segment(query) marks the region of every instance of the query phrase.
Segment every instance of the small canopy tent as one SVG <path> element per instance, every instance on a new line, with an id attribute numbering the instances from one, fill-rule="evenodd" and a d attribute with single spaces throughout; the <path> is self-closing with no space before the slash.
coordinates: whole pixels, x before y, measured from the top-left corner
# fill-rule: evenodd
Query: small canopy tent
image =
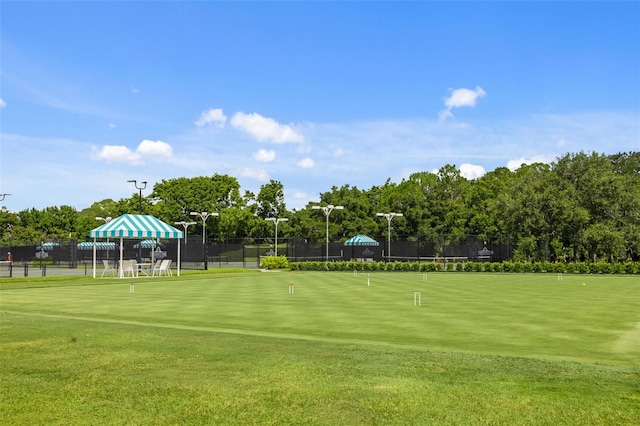
<path id="1" fill-rule="evenodd" d="M 94 244 L 93 242 L 81 242 L 77 244 L 77 250 L 93 250 L 95 244 L 97 250 L 117 250 L 117 245 L 113 242 L 98 242 Z"/>
<path id="2" fill-rule="evenodd" d="M 120 238 L 120 264 L 122 264 L 123 258 L 123 238 L 156 239 L 179 239 L 183 238 L 183 232 L 150 215 L 141 215 L 125 214 L 90 231 L 89 236 L 93 238 L 95 243 L 97 238 Z M 180 276 L 180 244 L 178 244 L 177 263 L 177 275 Z M 96 278 L 96 251 L 94 244 L 93 261 L 93 277 Z"/>
<path id="3" fill-rule="evenodd" d="M 379 243 L 375 240 L 368 236 L 364 235 L 356 235 L 344 242 L 344 246 L 348 246 L 351 247 L 351 258 L 362 261 L 366 260 L 368 261 L 373 259 L 374 253 L 369 247 L 378 247 Z M 356 247 L 364 247 L 364 250 L 356 256 Z"/>
<path id="4" fill-rule="evenodd" d="M 356 235 L 344 242 L 344 246 L 379 246 L 379 243 L 375 240 L 365 235 Z"/>

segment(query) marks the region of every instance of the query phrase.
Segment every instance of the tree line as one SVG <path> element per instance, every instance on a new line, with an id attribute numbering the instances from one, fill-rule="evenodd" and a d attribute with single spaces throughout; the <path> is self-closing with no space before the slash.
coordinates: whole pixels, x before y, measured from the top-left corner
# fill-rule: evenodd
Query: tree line
<path id="1" fill-rule="evenodd" d="M 214 243 L 274 237 L 274 226 L 266 218 L 289 218 L 278 226 L 279 238 L 298 237 L 313 241 L 325 241 L 327 215 L 322 210 L 312 209 L 312 205 L 339 205 L 345 208 L 329 214 L 330 241 L 343 241 L 359 233 L 387 239 L 388 221 L 376 213 L 398 212 L 404 216 L 394 218 L 391 224 L 391 240 L 416 239 L 419 234 L 437 241 L 454 241 L 470 235 L 496 239 L 510 239 L 515 246 L 514 259 L 533 261 L 638 260 L 640 251 L 640 152 L 617 153 L 613 155 L 580 152 L 564 154 L 551 163 L 524 164 L 515 171 L 500 167 L 475 180 L 466 179 L 454 165 L 446 164 L 436 172 L 417 172 L 398 183 L 388 181 L 365 190 L 346 184 L 321 193 L 319 203 L 311 203 L 302 209 L 288 210 L 285 205 L 283 184 L 274 179 L 263 185 L 257 195 L 249 191 L 242 192 L 237 179 L 228 175 L 220 175 L 167 179 L 155 184 L 150 194 L 140 198 L 137 192 L 121 200 L 104 199 L 80 211 L 65 205 L 11 212 L 4 208 L 0 212 L 0 246 L 36 245 L 43 241 L 87 240 L 90 230 L 101 224 L 95 217 L 116 217 L 125 213 L 151 214 L 170 224 L 182 221 L 197 222 L 188 228 L 188 235 L 202 235 L 202 221 L 189 212 L 218 212 L 220 216 L 207 219 L 206 227 L 207 239 Z"/>

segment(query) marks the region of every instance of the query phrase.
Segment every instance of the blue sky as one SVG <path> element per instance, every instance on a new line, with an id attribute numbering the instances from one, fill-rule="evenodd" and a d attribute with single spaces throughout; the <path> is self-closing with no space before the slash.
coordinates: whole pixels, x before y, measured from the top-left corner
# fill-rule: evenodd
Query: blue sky
<path id="1" fill-rule="evenodd" d="M 287 207 L 299 209 L 317 200 L 319 193 L 347 184 L 364 189 L 407 178 L 413 172 L 434 170 L 451 163 L 470 179 L 502 166 L 513 168 L 535 161 L 550 162 L 567 152 L 594 151 L 607 154 L 640 150 L 640 2 L 54 2 L 4 2 L 0 3 L 0 193 L 11 193 L 2 204 L 11 210 L 70 205 L 80 210 L 104 198 L 120 199 L 138 192 L 128 180 L 149 181 L 148 190 L 161 179 L 227 174 L 238 178 L 243 190 L 257 191 L 272 178 L 284 184 Z"/>

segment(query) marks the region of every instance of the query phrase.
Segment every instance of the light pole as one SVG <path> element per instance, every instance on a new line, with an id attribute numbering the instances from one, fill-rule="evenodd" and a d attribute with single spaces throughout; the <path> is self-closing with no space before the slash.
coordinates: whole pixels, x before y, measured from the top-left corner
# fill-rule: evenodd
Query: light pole
<path id="1" fill-rule="evenodd" d="M 187 230 L 188 226 L 196 224 L 196 222 L 178 221 L 180 222 L 174 222 L 174 224 L 183 226 L 185 230 L 184 241 L 186 245 L 187 243 Z"/>
<path id="2" fill-rule="evenodd" d="M 139 190 L 139 214 L 142 214 L 142 190 L 146 188 L 147 182 L 148 181 L 142 181 L 141 184 L 140 188 L 137 183 L 137 180 L 129 180 L 126 182 L 133 183 L 135 187 L 135 188 Z"/>
<path id="3" fill-rule="evenodd" d="M 206 221 L 208 217 L 212 216 L 216 217 L 220 214 L 216 212 L 190 212 L 190 216 L 196 216 L 201 218 L 203 223 L 203 238 L 202 236 L 203 253 L 204 267 L 206 271 L 208 269 L 206 251 L 205 253 L 206 243 L 205 245 L 206 239 Z"/>
<path id="4" fill-rule="evenodd" d="M 109 223 L 112 219 L 112 217 L 108 216 L 106 217 L 95 217 L 96 220 L 100 220 L 106 222 L 104 223 Z M 107 238 L 107 263 L 109 260 L 109 238 Z"/>
<path id="5" fill-rule="evenodd" d="M 391 253 L 390 246 L 390 228 L 391 222 L 394 217 L 401 217 L 404 215 L 401 213 L 391 212 L 389 213 L 377 213 L 376 216 L 383 217 L 387 218 L 388 224 L 388 234 L 387 255 L 387 262 L 391 261 L 390 260 Z"/>
<path id="6" fill-rule="evenodd" d="M 275 226 L 275 255 L 277 258 L 278 254 L 278 247 L 277 243 L 278 239 L 278 224 L 281 222 L 286 222 L 290 219 L 286 218 L 266 218 L 267 221 L 271 221 L 274 222 Z"/>
<path id="7" fill-rule="evenodd" d="M 0 194 L 0 201 L 4 201 L 6 197 L 6 196 L 10 196 L 12 194 L 5 193 L 4 194 Z"/>
<path id="8" fill-rule="evenodd" d="M 345 208 L 342 206 L 326 205 L 328 206 L 312 206 L 312 209 L 321 210 L 325 213 L 326 217 L 326 260 L 328 263 L 329 255 L 329 217 L 330 213 L 334 210 L 341 210 Z"/>

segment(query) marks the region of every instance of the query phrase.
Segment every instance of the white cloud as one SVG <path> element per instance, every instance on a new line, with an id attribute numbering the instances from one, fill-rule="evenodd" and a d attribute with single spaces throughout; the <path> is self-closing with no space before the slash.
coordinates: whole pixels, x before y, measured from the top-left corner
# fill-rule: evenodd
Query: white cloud
<path id="1" fill-rule="evenodd" d="M 440 121 L 443 121 L 454 116 L 451 111 L 453 108 L 468 107 L 475 107 L 478 99 L 486 95 L 486 92 L 479 86 L 473 90 L 464 88 L 456 89 L 450 89 L 451 93 L 451 96 L 445 99 L 445 109 L 439 113 L 439 117 Z"/>
<path id="2" fill-rule="evenodd" d="M 512 171 L 515 171 L 523 165 L 529 165 L 535 163 L 546 163 L 548 164 L 554 161 L 555 157 L 547 155 L 539 155 L 528 158 L 520 157 L 522 158 L 514 159 L 508 161 L 506 167 Z"/>
<path id="3" fill-rule="evenodd" d="M 116 128 L 116 124 L 112 123 L 108 123 L 108 127 L 111 129 L 112 129 Z"/>
<path id="4" fill-rule="evenodd" d="M 173 153 L 173 149 L 168 143 L 161 141 L 157 141 L 143 140 L 139 145 L 136 151 L 138 153 L 145 156 L 160 157 L 171 157 Z"/>
<path id="5" fill-rule="evenodd" d="M 104 145 L 99 150 L 95 150 L 91 157 L 96 160 L 103 160 L 108 162 L 125 163 L 132 165 L 137 165 L 143 163 L 143 159 L 150 159 L 163 157 L 166 158 L 173 156 L 173 150 L 170 144 L 160 141 L 143 140 L 134 151 L 123 145 Z"/>
<path id="6" fill-rule="evenodd" d="M 339 147 L 334 150 L 334 157 L 339 157 L 343 156 L 344 152 L 343 152 L 342 148 Z"/>
<path id="7" fill-rule="evenodd" d="M 251 135 L 260 141 L 269 140 L 276 143 L 299 143 L 304 142 L 304 137 L 288 125 L 283 125 L 272 119 L 256 113 L 246 114 L 242 112 L 238 112 L 232 117 L 231 122 L 233 126 L 242 130 Z"/>
<path id="8" fill-rule="evenodd" d="M 141 158 L 139 154 L 132 151 L 126 146 L 118 145 L 120 146 L 112 145 L 104 145 L 99 151 L 95 152 L 92 156 L 93 159 L 102 160 L 109 162 L 126 163 L 133 165 L 140 164 L 141 162 Z"/>
<path id="9" fill-rule="evenodd" d="M 200 117 L 196 120 L 194 124 L 199 127 L 202 127 L 208 124 L 213 125 L 217 127 L 224 127 L 227 119 L 222 110 L 224 109 L 218 108 L 216 109 L 210 109 L 201 113 Z"/>
<path id="10" fill-rule="evenodd" d="M 306 192 L 298 191 L 296 192 L 294 192 L 291 196 L 292 199 L 303 200 L 305 200 L 309 198 L 309 196 Z"/>
<path id="11" fill-rule="evenodd" d="M 243 168 L 245 169 L 240 170 L 239 175 L 242 177 L 250 178 L 258 181 L 265 182 L 269 181 L 269 177 L 268 173 L 264 170 L 253 169 L 247 168 Z"/>
<path id="12" fill-rule="evenodd" d="M 140 89 L 135 87 L 132 87 L 131 89 L 131 93 L 134 94 L 138 94 L 140 93 Z"/>
<path id="13" fill-rule="evenodd" d="M 297 162 L 297 166 L 301 168 L 309 169 L 314 167 L 315 163 L 314 162 L 311 158 L 307 157 Z"/>
<path id="14" fill-rule="evenodd" d="M 482 177 L 487 171 L 483 167 L 479 165 L 475 165 L 466 163 L 460 165 L 460 171 L 461 175 L 467 179 L 472 180 Z"/>
<path id="15" fill-rule="evenodd" d="M 263 162 L 269 162 L 273 161 L 276 157 L 276 155 L 275 151 L 271 150 L 260 149 L 259 151 L 253 154 L 253 158 L 258 161 Z"/>
<path id="16" fill-rule="evenodd" d="M 0 108 L 2 108 L 6 107 L 6 103 L 1 97 L 0 99 Z"/>

